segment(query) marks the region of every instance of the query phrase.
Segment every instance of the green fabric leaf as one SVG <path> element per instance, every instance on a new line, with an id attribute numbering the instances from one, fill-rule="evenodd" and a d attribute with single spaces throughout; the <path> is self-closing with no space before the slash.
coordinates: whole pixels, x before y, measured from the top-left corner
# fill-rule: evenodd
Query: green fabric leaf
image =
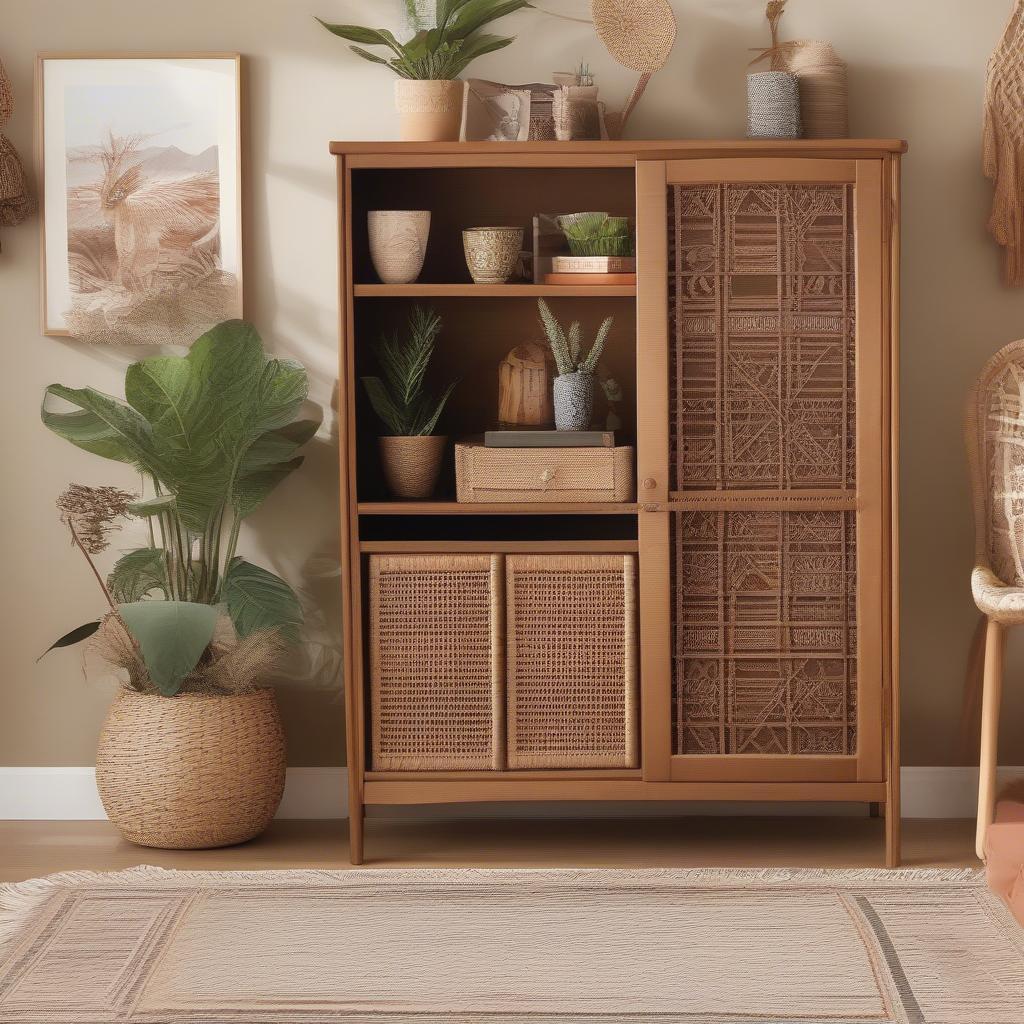
<path id="1" fill-rule="evenodd" d="M 173 697 L 178 691 L 184 679 L 196 666 L 211 640 L 218 615 L 217 608 L 210 605 L 172 601 L 142 601 L 120 605 L 119 613 L 139 646 L 142 657 L 151 678 L 162 694 Z"/>
<path id="2" fill-rule="evenodd" d="M 263 630 L 278 630 L 288 643 L 298 643 L 298 630 L 303 620 L 301 606 L 293 590 L 276 575 L 239 557 L 235 557 L 228 568 L 223 585 L 222 594 L 238 635 L 244 637 Z"/>
<path id="3" fill-rule="evenodd" d="M 74 645 L 93 635 L 100 628 L 100 620 L 86 623 L 72 630 L 57 640 L 41 655 L 37 658 L 37 662 L 48 653 L 53 650 Z"/>
<path id="4" fill-rule="evenodd" d="M 156 590 L 166 593 L 165 560 L 165 552 L 159 548 L 141 548 L 127 553 L 117 561 L 107 579 L 107 584 L 116 602 L 121 603 L 136 602 Z"/>

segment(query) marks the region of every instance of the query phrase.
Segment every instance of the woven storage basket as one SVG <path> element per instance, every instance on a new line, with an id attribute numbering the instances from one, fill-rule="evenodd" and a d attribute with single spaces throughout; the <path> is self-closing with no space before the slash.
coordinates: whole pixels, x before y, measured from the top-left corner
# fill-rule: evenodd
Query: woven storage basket
<path id="1" fill-rule="evenodd" d="M 372 741 L 371 761 L 373 770 L 501 769 L 503 765 L 504 677 L 502 596 L 501 591 L 502 560 L 500 555 L 379 555 L 370 557 L 370 654 Z"/>
<path id="2" fill-rule="evenodd" d="M 612 448 L 489 448 L 473 444 L 456 444 L 457 501 L 468 503 L 507 502 L 544 502 L 631 501 L 634 493 L 633 448 L 627 446 Z"/>
<path id="3" fill-rule="evenodd" d="M 231 695 L 183 694 L 173 698 L 125 692 L 110 707 L 101 733 L 96 758 L 96 783 L 106 813 L 125 838 L 140 845 L 170 849 L 212 848 L 236 844 L 255 837 L 269 825 L 279 805 L 284 788 L 286 761 L 284 736 L 273 690 Z"/>
<path id="4" fill-rule="evenodd" d="M 508 727 L 507 756 L 509 768 L 584 768 L 637 766 L 637 655 L 636 560 L 634 555 L 580 555 L 511 555 L 506 558 L 508 639 Z"/>

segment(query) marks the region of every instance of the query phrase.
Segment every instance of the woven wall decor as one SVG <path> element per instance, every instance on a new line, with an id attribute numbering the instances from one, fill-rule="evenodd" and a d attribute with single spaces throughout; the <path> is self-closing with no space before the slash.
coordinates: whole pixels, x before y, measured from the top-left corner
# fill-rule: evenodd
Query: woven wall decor
<path id="1" fill-rule="evenodd" d="M 14 102 L 11 84 L 5 68 L 0 61 L 0 226 L 13 226 L 23 222 L 35 209 L 35 202 L 29 194 L 27 180 L 23 165 L 15 149 L 3 132 L 12 115 Z"/>
<path id="2" fill-rule="evenodd" d="M 1005 247 L 1004 279 L 1008 285 L 1024 287 L 1024 113 L 1024 0 L 1015 0 L 1015 6 L 1000 42 L 990 58 L 987 75 L 984 120 L 983 159 L 984 174 L 994 182 L 994 197 L 988 228 L 999 245 Z"/>
<path id="3" fill-rule="evenodd" d="M 608 116 L 608 133 L 615 138 L 621 137 L 631 114 L 645 91 L 653 75 L 667 63 L 677 35 L 677 24 L 670 3 L 666 0 L 592 0 L 592 15 L 597 34 L 612 57 L 621 65 L 641 74 L 627 103 L 618 117 Z"/>

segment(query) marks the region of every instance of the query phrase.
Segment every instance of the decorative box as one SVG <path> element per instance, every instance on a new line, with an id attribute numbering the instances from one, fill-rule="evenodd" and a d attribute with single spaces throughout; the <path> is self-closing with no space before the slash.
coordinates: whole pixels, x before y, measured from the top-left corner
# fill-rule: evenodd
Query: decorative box
<path id="1" fill-rule="evenodd" d="M 634 451 L 632 446 L 567 448 L 490 448 L 474 443 L 455 444 L 457 500 L 464 503 L 625 502 L 634 500 Z"/>

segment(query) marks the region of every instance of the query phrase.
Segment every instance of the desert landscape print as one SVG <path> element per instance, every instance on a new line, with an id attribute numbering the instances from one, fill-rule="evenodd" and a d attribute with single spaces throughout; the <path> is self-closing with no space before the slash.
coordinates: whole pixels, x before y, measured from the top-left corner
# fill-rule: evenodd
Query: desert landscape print
<path id="1" fill-rule="evenodd" d="M 241 291 L 238 275 L 224 265 L 222 227 L 222 184 L 227 173 L 233 182 L 237 168 L 225 165 L 220 144 L 224 126 L 214 97 L 205 102 L 195 89 L 181 89 L 180 82 L 149 75 L 141 83 L 66 83 L 62 99 L 66 205 L 66 290 L 62 311 L 64 329 L 74 337 L 88 342 L 125 345 L 188 344 L 221 320 L 241 316 Z"/>

